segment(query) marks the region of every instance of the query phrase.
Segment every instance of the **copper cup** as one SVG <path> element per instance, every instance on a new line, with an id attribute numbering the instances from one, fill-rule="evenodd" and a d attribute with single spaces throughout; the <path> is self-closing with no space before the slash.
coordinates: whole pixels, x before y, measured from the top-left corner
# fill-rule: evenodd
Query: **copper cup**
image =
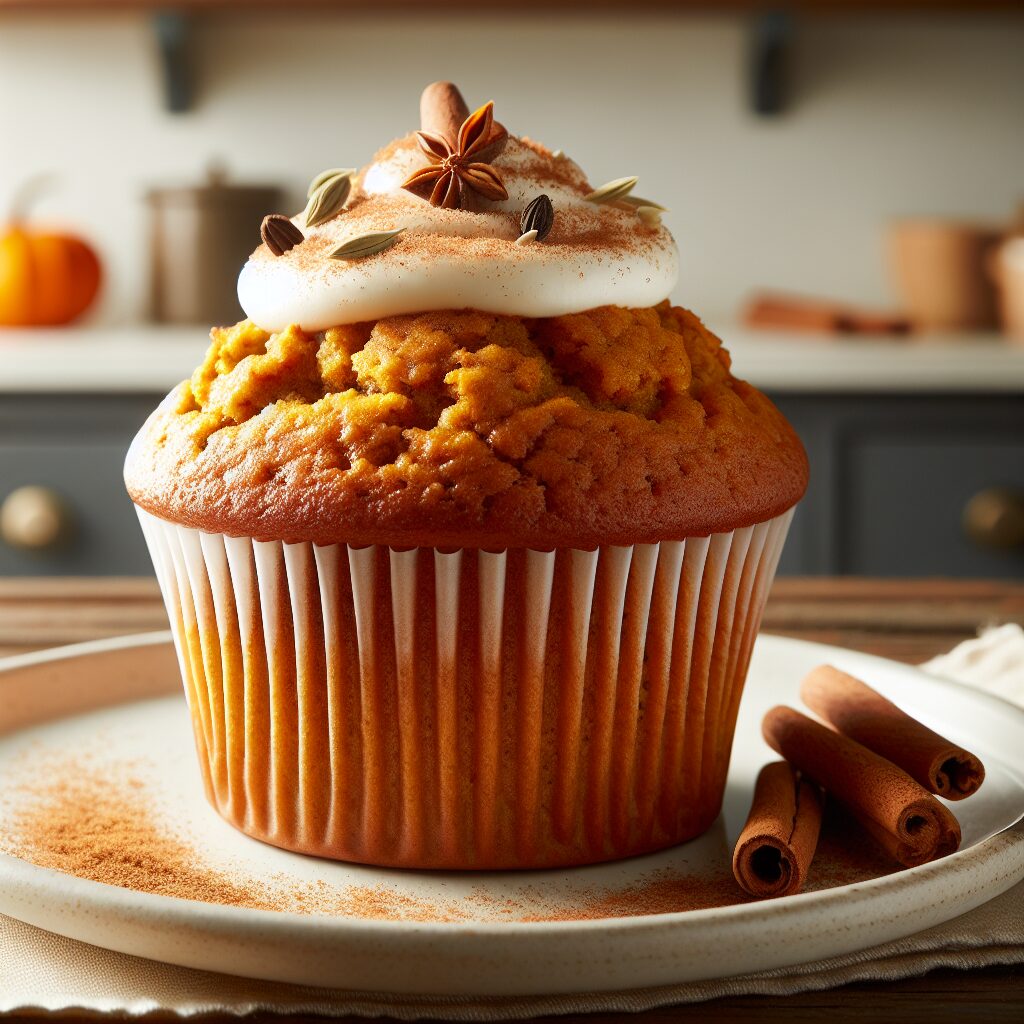
<path id="1" fill-rule="evenodd" d="M 907 312 L 917 328 L 937 330 L 955 330 L 993 328 L 997 322 L 996 296 L 989 271 L 989 254 L 999 239 L 1000 231 L 990 226 L 935 219 L 907 219 L 894 222 L 890 228 L 889 245 L 892 268 L 897 289 Z"/>
<path id="2" fill-rule="evenodd" d="M 1010 234 L 992 254 L 991 269 L 997 287 L 1000 303 L 1001 326 L 1008 338 L 1019 344 L 1024 344 L 1024 228 L 1018 233 Z"/>

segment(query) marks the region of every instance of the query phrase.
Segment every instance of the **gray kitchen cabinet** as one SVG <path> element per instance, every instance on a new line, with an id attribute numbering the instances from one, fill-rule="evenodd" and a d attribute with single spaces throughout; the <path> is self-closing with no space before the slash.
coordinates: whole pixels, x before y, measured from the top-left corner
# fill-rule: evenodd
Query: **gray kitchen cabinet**
<path id="1" fill-rule="evenodd" d="M 835 395 L 786 394 L 772 396 L 803 438 L 811 462 L 811 484 L 796 516 L 779 571 L 788 574 L 852 574 L 877 576 L 1024 577 L 1024 544 L 997 550 L 969 538 L 963 519 L 970 499 L 994 488 L 1004 488 L 1024 503 L 1024 396 L 1004 395 L 977 396 Z"/>
<path id="2" fill-rule="evenodd" d="M 811 459 L 812 484 L 798 511 L 779 571 L 789 574 L 847 573 L 886 576 L 1024 577 L 1024 546 L 1006 550 L 987 549 L 968 539 L 961 522 L 965 506 L 976 493 L 999 485 L 1024 495 L 1024 395 L 912 395 L 775 393 L 773 397 L 803 437 Z M 129 441 L 160 398 L 157 394 L 119 395 L 0 395 L 0 500 L 24 485 L 42 486 L 62 497 L 73 524 L 63 544 L 32 552 L 0 542 L 0 575 L 105 575 L 149 573 L 151 569 L 137 522 L 121 480 L 121 466 Z"/>
<path id="3" fill-rule="evenodd" d="M 23 549 L 0 540 L 0 575 L 113 575 L 151 573 L 151 569 L 137 519 L 122 482 L 122 466 L 129 442 L 156 404 L 156 396 L 66 395 L 0 395 L 0 502 L 17 489 L 28 486 L 45 488 L 67 508 L 68 528 L 59 542 L 37 549 Z"/>

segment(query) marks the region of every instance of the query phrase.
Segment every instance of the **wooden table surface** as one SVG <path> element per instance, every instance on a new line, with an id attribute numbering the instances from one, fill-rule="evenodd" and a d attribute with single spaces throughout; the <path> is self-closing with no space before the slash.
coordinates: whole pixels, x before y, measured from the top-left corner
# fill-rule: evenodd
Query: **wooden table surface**
<path id="1" fill-rule="evenodd" d="M 914 664 L 947 650 L 989 624 L 1024 621 L 1024 583 L 929 580 L 889 580 L 813 578 L 788 578 L 775 581 L 764 622 L 764 631 L 840 645 Z M 1018 967 L 969 971 L 940 970 L 919 978 L 891 984 L 861 983 L 829 991 L 781 998 L 757 997 L 728 998 L 698 1005 L 662 1009 L 626 1018 L 647 1024 L 684 1021 L 800 1023 L 815 1020 L 936 1024 L 945 1021 L 1024 1021 L 1024 972 Z M 167 623 L 155 582 L 149 579 L 0 579 L 0 656 L 108 636 L 167 628 Z M 612 1015 L 551 1018 L 565 1023 L 610 1020 Z M 38 1021 L 41 1015 L 7 1016 L 7 1021 Z M 96 1019 L 64 1012 L 61 1021 Z M 282 1018 L 262 1015 L 267 1024 Z"/>

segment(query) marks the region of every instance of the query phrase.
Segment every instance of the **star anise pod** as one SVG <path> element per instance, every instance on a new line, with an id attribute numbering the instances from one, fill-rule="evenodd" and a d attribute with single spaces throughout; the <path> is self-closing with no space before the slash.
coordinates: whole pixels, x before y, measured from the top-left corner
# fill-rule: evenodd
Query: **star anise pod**
<path id="1" fill-rule="evenodd" d="M 487 161 L 497 156 L 504 147 L 507 140 L 507 131 L 493 122 L 493 103 L 488 103 L 466 118 L 459 131 L 457 143 L 454 148 L 447 139 L 438 134 L 422 131 L 416 133 L 420 147 L 431 165 L 414 172 L 401 186 L 433 204 L 448 209 L 462 208 L 467 188 L 487 199 L 496 201 L 508 199 L 508 193 L 499 175 Z"/>

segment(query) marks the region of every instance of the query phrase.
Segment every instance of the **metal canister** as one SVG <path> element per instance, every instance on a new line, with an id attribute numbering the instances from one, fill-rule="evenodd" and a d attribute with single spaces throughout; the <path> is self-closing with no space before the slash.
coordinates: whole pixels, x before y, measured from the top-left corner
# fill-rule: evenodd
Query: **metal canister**
<path id="1" fill-rule="evenodd" d="M 261 218 L 279 208 L 282 196 L 278 186 L 229 183 L 225 172 L 216 166 L 209 169 L 205 183 L 197 186 L 154 188 L 147 193 L 151 226 L 151 287 L 150 310 L 153 321 L 164 323 L 222 325 L 234 323 L 242 317 L 236 290 L 238 274 L 252 250 L 259 244 Z"/>

